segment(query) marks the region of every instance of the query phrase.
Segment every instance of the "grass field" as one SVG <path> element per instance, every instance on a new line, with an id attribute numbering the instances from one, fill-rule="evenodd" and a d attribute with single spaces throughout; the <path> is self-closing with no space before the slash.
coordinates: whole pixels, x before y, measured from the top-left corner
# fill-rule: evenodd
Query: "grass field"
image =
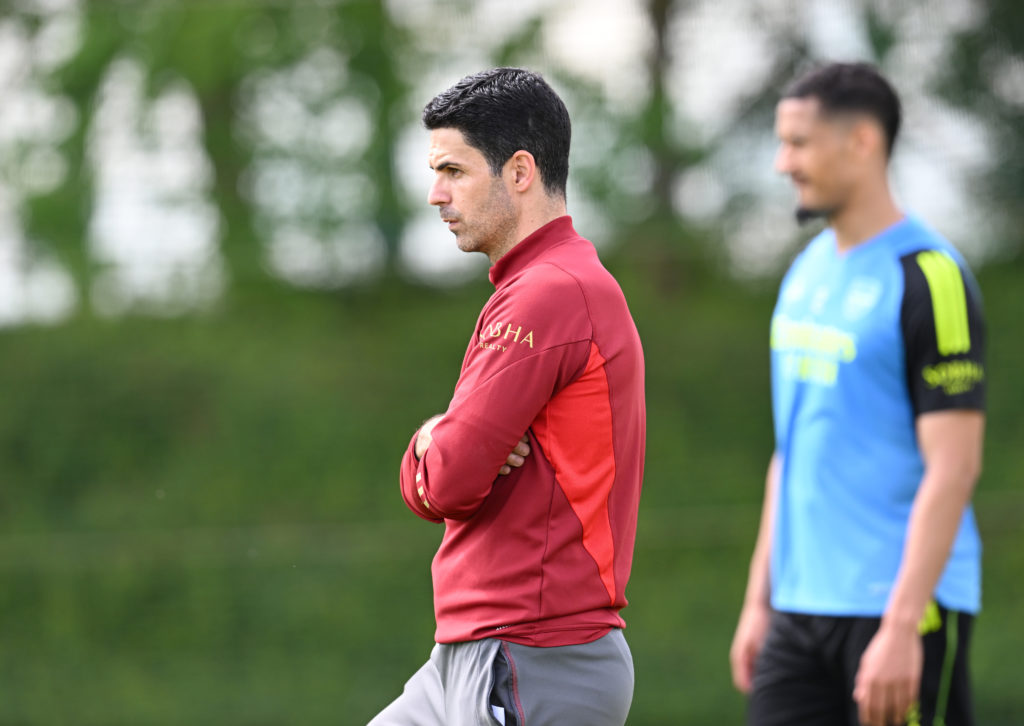
<path id="1" fill-rule="evenodd" d="M 0 335 L 5 374 L 0 383 L 0 619 L 4 633 L 0 656 L 0 724 L 362 724 L 396 693 L 428 654 L 433 629 L 428 566 L 441 530 L 408 514 L 397 493 L 397 460 L 417 422 L 446 405 L 468 335 L 487 288 L 476 286 L 450 293 L 411 290 L 358 293 L 339 298 L 295 295 L 185 320 L 79 321 L 57 329 L 17 329 Z M 739 723 L 744 704 L 729 684 L 727 653 L 755 532 L 763 473 L 771 447 L 766 343 L 772 292 L 723 286 L 666 294 L 623 276 L 648 360 L 649 449 L 626 631 L 636 660 L 637 688 L 630 724 Z M 976 501 L 985 544 L 985 611 L 976 629 L 974 660 L 979 722 L 995 726 L 1024 723 L 1024 694 L 1016 683 L 1016 658 L 1024 649 L 1024 626 L 1019 617 L 1024 566 L 1023 385 L 1017 376 L 1024 342 L 1015 335 L 1019 269 L 983 274 L 992 341 L 989 370 L 993 388 L 986 470 Z"/>

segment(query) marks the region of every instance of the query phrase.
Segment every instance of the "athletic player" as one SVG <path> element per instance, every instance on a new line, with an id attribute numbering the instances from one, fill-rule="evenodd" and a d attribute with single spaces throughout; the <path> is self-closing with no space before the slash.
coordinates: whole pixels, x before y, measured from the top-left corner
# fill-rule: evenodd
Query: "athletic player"
<path id="1" fill-rule="evenodd" d="M 787 89 L 776 110 L 777 170 L 791 178 L 798 193 L 798 219 L 824 217 L 829 225 L 795 260 L 782 283 L 771 327 L 772 388 L 776 449 L 769 468 L 763 512 L 743 606 L 730 654 L 734 684 L 750 696 L 749 723 L 757 726 L 935 724 L 959 726 L 973 723 L 967 669 L 967 649 L 973 617 L 980 605 L 980 543 L 969 501 L 981 466 L 984 419 L 983 324 L 977 288 L 960 255 L 944 239 L 896 206 L 887 183 L 887 164 L 900 123 L 900 103 L 890 84 L 866 64 L 832 64 L 805 75 Z"/>
<path id="2" fill-rule="evenodd" d="M 401 493 L 409 509 L 426 520 L 445 524 L 445 534 L 432 566 L 437 642 L 426 664 L 406 683 L 403 694 L 370 723 L 374 726 L 510 724 L 599 726 L 624 724 L 632 698 L 633 668 L 619 613 L 631 567 L 646 434 L 641 343 L 620 288 L 599 261 L 593 245 L 576 233 L 565 207 L 571 122 L 563 102 L 539 75 L 515 68 L 498 68 L 465 78 L 427 104 L 422 119 L 431 133 L 428 159 L 435 176 L 429 195 L 462 251 L 486 253 L 495 290 L 478 317 L 448 411 L 427 421 L 412 438 L 401 464 Z"/>

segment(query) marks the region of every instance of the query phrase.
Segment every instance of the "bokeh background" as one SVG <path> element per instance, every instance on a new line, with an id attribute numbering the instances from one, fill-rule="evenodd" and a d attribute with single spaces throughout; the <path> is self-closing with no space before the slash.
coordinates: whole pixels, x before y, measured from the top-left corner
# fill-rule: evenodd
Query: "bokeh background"
<path id="1" fill-rule="evenodd" d="M 489 291 L 483 257 L 461 255 L 425 200 L 430 175 L 418 112 L 429 98 L 467 73 L 500 63 L 542 71 L 565 99 L 575 122 L 569 209 L 626 291 L 648 356 L 649 448 L 627 630 L 637 666 L 632 725 L 740 723 L 745 703 L 729 683 L 727 653 L 755 535 L 764 471 L 771 449 L 766 330 L 781 270 L 812 233 L 792 222 L 792 192 L 773 172 L 772 111 L 781 85 L 817 59 L 868 59 L 881 65 L 903 95 L 907 122 L 891 170 L 900 202 L 951 238 L 972 260 L 985 294 L 990 333 L 990 427 L 977 511 L 985 543 L 985 610 L 977 625 L 973 658 L 980 724 L 1024 724 L 1019 662 L 1024 646 L 1024 438 L 1020 286 L 1024 265 L 1024 6 L 1014 0 L 762 0 L 486 0 L 6 0 L 0 11 L 0 724 L 364 724 L 428 656 L 433 630 L 428 564 L 442 532 L 406 512 L 397 491 L 398 458 L 417 423 L 446 406 L 474 320 Z"/>

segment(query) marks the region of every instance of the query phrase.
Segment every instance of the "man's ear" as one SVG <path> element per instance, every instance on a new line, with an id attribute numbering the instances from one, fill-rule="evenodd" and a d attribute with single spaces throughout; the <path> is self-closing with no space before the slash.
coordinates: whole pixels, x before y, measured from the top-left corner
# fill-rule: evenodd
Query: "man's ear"
<path id="1" fill-rule="evenodd" d="M 862 158 L 867 158 L 877 154 L 883 158 L 887 156 L 885 145 L 885 134 L 879 123 L 873 119 L 864 117 L 857 120 L 851 130 L 851 139 L 858 155 Z"/>
<path id="2" fill-rule="evenodd" d="M 530 152 L 523 150 L 517 150 L 506 163 L 506 169 L 507 177 L 515 190 L 521 192 L 525 192 L 535 183 L 539 180 L 539 173 L 534 157 Z"/>

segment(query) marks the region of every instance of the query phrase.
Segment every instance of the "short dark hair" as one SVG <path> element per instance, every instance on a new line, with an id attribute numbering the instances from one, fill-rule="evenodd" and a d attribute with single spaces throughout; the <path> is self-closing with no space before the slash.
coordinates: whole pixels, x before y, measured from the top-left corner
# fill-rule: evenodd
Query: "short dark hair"
<path id="1" fill-rule="evenodd" d="M 901 123 L 901 104 L 897 94 L 891 85 L 873 65 L 866 63 L 832 63 L 815 69 L 794 81 L 783 92 L 783 98 L 817 98 L 824 113 L 857 112 L 867 114 L 879 122 L 886 136 L 887 155 L 891 155 Z"/>
<path id="2" fill-rule="evenodd" d="M 518 150 L 528 151 L 534 156 L 547 194 L 565 196 L 571 128 L 568 112 L 562 100 L 539 74 L 519 68 L 501 67 L 467 76 L 429 102 L 424 109 L 422 119 L 427 129 L 453 128 L 462 132 L 468 144 L 479 150 L 488 162 L 492 174 L 499 175 L 506 161 Z"/>

